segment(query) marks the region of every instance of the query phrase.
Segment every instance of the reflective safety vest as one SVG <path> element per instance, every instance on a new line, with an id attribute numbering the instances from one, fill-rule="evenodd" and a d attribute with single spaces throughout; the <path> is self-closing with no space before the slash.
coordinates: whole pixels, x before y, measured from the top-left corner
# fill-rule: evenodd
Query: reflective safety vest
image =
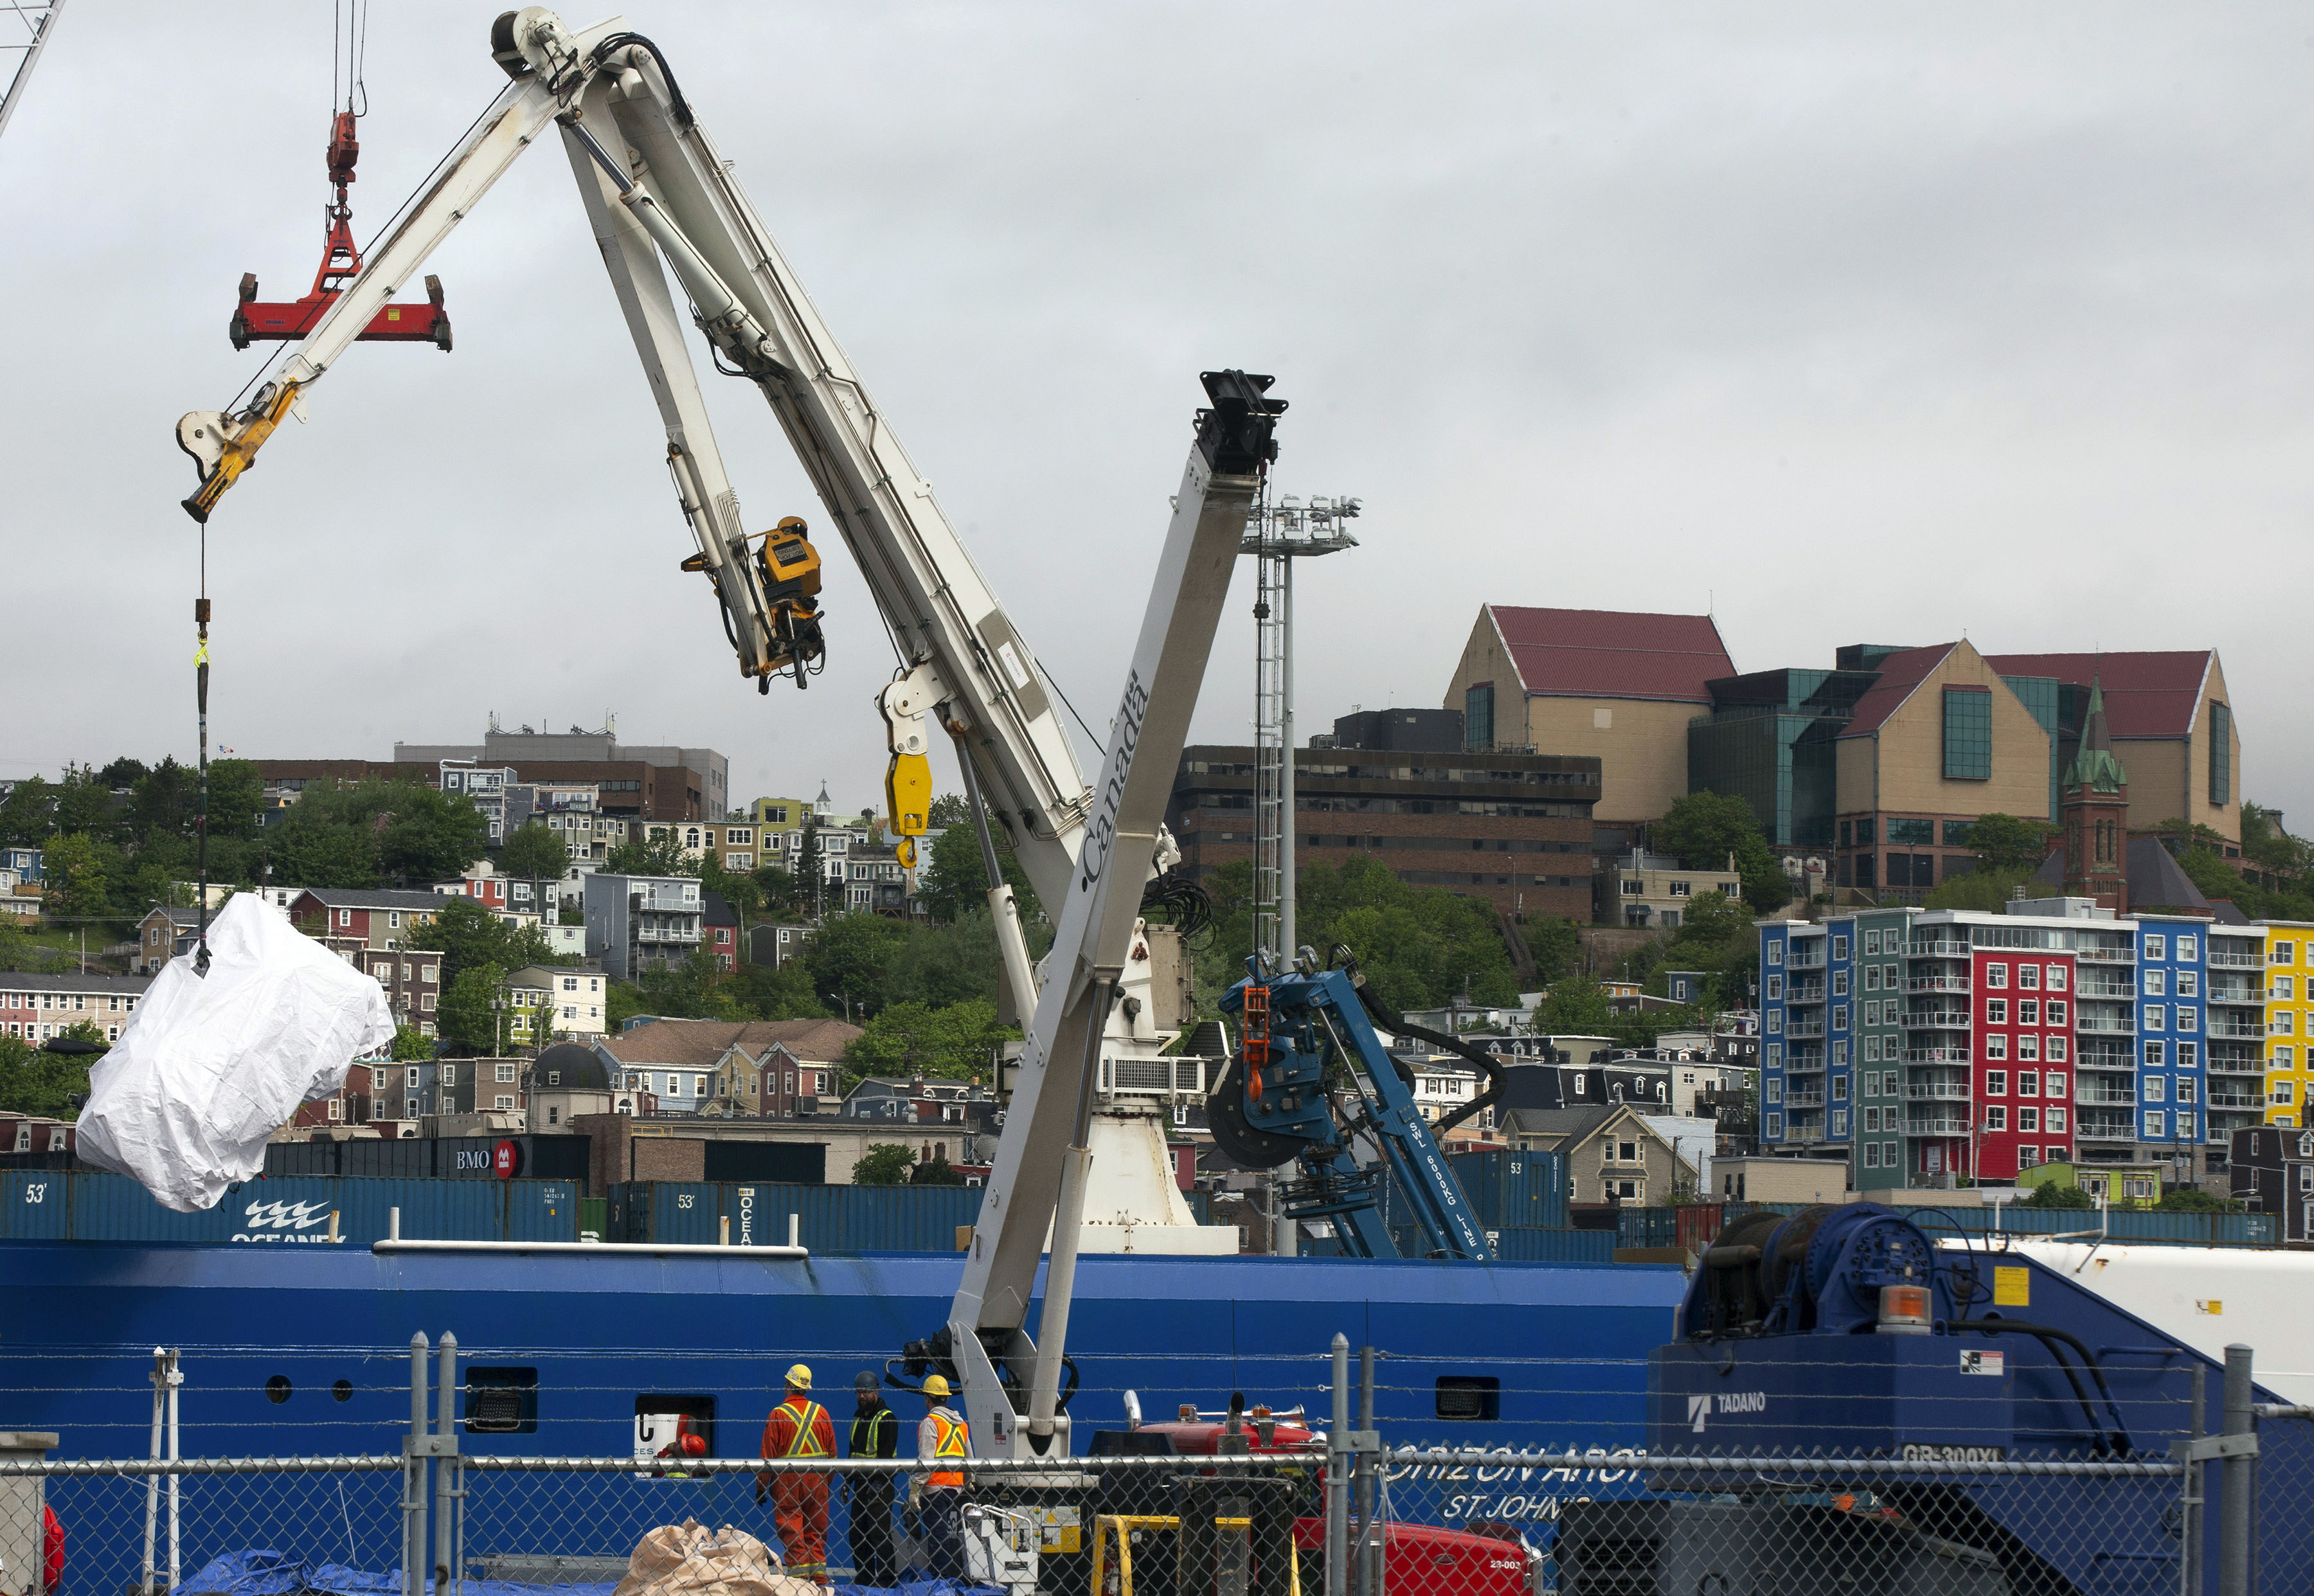
<path id="1" fill-rule="evenodd" d="M 785 1455 L 789 1458 L 813 1458 L 829 1456 L 828 1451 L 820 1445 L 816 1433 L 817 1425 L 826 1411 L 807 1399 L 799 1408 L 792 1402 L 783 1402 L 778 1410 L 789 1413 L 795 1426 L 795 1433 Z"/>
<path id="2" fill-rule="evenodd" d="M 934 1456 L 939 1459 L 958 1459 L 969 1457 L 968 1427 L 965 1422 L 936 1410 L 929 1415 L 936 1427 L 937 1442 Z M 929 1487 L 961 1489 L 966 1482 L 962 1472 L 950 1471 L 931 1473 L 926 1481 Z"/>

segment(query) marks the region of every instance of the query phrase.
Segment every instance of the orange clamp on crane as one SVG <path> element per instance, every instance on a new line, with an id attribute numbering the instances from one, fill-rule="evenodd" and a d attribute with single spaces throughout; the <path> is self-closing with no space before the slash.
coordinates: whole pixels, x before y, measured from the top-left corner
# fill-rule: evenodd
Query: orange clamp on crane
<path id="1" fill-rule="evenodd" d="M 254 273 L 244 273 L 239 286 L 240 303 L 228 328 L 234 348 L 244 349 L 256 340 L 299 340 L 311 332 L 331 303 L 362 269 L 362 258 L 351 234 L 348 186 L 355 181 L 358 149 L 356 112 L 349 109 L 334 114 L 325 157 L 336 199 L 327 207 L 323 256 L 309 295 L 292 302 L 258 302 L 258 280 Z M 359 340 L 429 341 L 446 353 L 453 346 L 439 277 L 427 275 L 428 304 L 386 304 L 357 336 Z"/>
<path id="2" fill-rule="evenodd" d="M 1245 989 L 1242 1018 L 1244 1029 L 1243 1054 L 1247 1068 L 1245 1089 L 1248 1099 L 1259 1100 L 1262 1095 L 1261 1068 L 1269 1062 L 1270 992 L 1267 986 L 1249 986 Z"/>

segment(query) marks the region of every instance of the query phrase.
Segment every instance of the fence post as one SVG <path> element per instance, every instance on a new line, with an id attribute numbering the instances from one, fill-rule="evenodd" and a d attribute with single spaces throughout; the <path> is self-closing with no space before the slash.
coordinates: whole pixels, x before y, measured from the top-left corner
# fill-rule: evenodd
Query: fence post
<path id="1" fill-rule="evenodd" d="M 428 1377 L 427 1356 L 430 1344 L 422 1331 L 411 1338 L 411 1425 L 404 1442 L 404 1474 L 402 1558 L 402 1596 L 426 1596 L 425 1485 Z"/>
<path id="2" fill-rule="evenodd" d="M 2250 1533 L 2255 1458 L 2251 1455 L 2227 1455 L 2223 1460 L 2219 1579 L 2220 1596 L 2250 1596 Z M 2229 1344 L 2225 1349 L 2222 1433 L 2228 1437 L 2254 1435 L 2252 1348 L 2239 1344 Z"/>
<path id="3" fill-rule="evenodd" d="M 435 1596 L 450 1596 L 457 1575 L 455 1540 L 460 1479 L 457 1454 L 456 1399 L 460 1382 L 456 1370 L 457 1342 L 454 1334 L 446 1331 L 438 1345 L 437 1406 L 434 1540 Z"/>
<path id="4" fill-rule="evenodd" d="M 1377 1500 L 1376 1458 L 1372 1453 L 1360 1452 L 1355 1478 L 1356 1502 L 1355 1521 L 1358 1527 L 1358 1549 L 1352 1565 L 1352 1584 L 1355 1596 L 1379 1596 L 1379 1551 L 1381 1538 L 1375 1521 Z M 1371 1345 L 1361 1346 L 1356 1429 L 1360 1438 L 1374 1430 L 1375 1351 Z"/>
<path id="5" fill-rule="evenodd" d="M 1351 1467 L 1348 1345 L 1346 1336 L 1338 1333 L 1332 1342 L 1332 1419 L 1329 1439 L 1325 1525 L 1325 1596 L 1347 1596 L 1347 1566 L 1348 1471 Z"/>
<path id="6" fill-rule="evenodd" d="M 2192 1442 L 2202 1441 L 2206 1432 L 2206 1369 L 2197 1357 L 2190 1372 L 2190 1414 L 2187 1429 L 2187 1460 L 2181 1483 L 2180 1516 L 2181 1576 L 2180 1596 L 2199 1596 L 2202 1588 L 2203 1511 L 2206 1502 L 2204 1481 L 2205 1462 L 2193 1457 Z"/>

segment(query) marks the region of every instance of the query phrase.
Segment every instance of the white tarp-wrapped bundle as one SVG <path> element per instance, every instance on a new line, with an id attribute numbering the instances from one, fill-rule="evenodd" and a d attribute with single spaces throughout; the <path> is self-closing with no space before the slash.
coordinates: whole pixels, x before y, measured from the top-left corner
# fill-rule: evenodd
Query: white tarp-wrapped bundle
<path id="1" fill-rule="evenodd" d="M 341 1089 L 353 1059 L 389 1044 L 395 1029 L 381 985 L 248 894 L 228 900 L 208 929 L 211 964 L 205 978 L 194 972 L 192 953 L 173 959 L 155 979 L 119 1043 L 92 1071 L 92 1096 L 77 1124 L 77 1152 L 83 1162 L 134 1177 L 167 1208 L 189 1212 L 213 1208 L 229 1186 L 261 1173 L 267 1139 L 304 1104 Z"/>

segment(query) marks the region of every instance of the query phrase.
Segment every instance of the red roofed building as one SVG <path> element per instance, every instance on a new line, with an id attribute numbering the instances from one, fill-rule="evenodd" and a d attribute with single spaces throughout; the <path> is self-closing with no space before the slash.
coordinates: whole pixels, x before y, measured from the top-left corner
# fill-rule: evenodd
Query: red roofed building
<path id="1" fill-rule="evenodd" d="M 1688 724 L 1713 708 L 1709 682 L 1735 675 L 1735 668 L 1711 616 L 1483 605 L 1442 703 L 1463 712 L 1470 749 L 1597 757 L 1603 763 L 1602 795 L 1594 814 L 1602 824 L 1657 819 L 1688 789 Z"/>
<path id="2" fill-rule="evenodd" d="M 1838 886 L 1916 894 L 1975 867 L 1968 827 L 1981 814 L 1999 813 L 2036 819 L 2050 818 L 2050 734 L 1994 664 L 1965 641 L 1891 651 L 1874 665 L 1878 679 L 1857 699 L 1836 743 Z"/>
<path id="3" fill-rule="evenodd" d="M 2002 676 L 2055 678 L 2062 696 L 2060 764 L 2070 764 L 2077 754 L 2093 677 L 2100 685 L 2112 749 L 2129 771 L 2127 825 L 2141 832 L 2177 818 L 2208 826 L 2237 844 L 2240 837 L 2240 740 L 2221 663 L 2214 649 L 2197 650 L 2005 655 L 1987 657 Z"/>

